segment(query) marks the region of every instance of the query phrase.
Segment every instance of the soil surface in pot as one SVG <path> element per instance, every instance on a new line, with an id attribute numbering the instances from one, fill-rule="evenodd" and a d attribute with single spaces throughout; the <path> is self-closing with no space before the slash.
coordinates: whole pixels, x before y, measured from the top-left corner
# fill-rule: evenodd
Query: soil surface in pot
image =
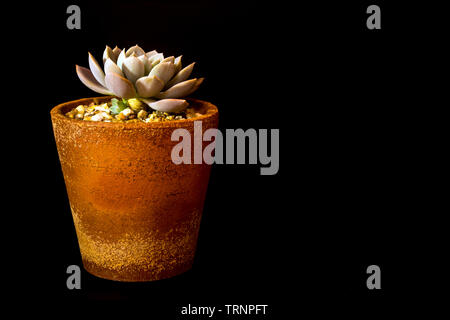
<path id="1" fill-rule="evenodd" d="M 171 121 L 194 118 L 201 115 L 195 108 L 191 106 L 179 113 L 170 113 L 158 111 L 152 109 L 137 99 L 119 99 L 112 97 L 104 101 L 94 100 L 88 104 L 80 104 L 64 114 L 73 119 L 88 121 L 115 122 L 152 122 Z"/>

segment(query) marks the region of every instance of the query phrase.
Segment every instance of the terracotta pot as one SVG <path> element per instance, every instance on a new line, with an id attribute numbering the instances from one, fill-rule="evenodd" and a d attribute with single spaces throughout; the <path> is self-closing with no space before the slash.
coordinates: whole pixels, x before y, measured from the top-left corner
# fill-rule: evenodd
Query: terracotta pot
<path id="1" fill-rule="evenodd" d="M 218 109 L 213 105 L 204 101 L 189 99 L 189 103 L 205 115 L 191 119 L 168 122 L 140 123 L 107 123 L 76 120 L 65 117 L 64 113 L 81 104 L 89 104 L 93 98 L 87 98 L 61 104 L 50 110 L 55 138 L 84 267 L 90 273 L 102 278 L 121 281 L 151 281 L 175 276 L 191 268 L 195 252 L 201 216 L 210 173 L 210 166 L 206 164 L 174 164 L 171 159 L 171 148 L 179 142 L 171 140 L 171 133 L 178 128 L 186 128 L 193 138 L 194 120 L 202 120 L 202 129 L 217 128 L 218 120 Z M 100 97 L 98 101 L 105 101 L 109 97 Z"/>

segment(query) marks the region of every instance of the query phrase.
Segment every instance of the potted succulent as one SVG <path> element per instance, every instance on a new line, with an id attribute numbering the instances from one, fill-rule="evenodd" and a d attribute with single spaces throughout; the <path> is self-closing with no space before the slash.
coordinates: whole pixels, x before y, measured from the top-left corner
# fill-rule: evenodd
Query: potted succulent
<path id="1" fill-rule="evenodd" d="M 89 69 L 76 65 L 76 71 L 82 83 L 94 91 L 105 96 L 77 100 L 60 104 L 51 110 L 52 125 L 84 267 L 89 272 L 99 277 L 119 281 L 150 281 L 171 277 L 186 271 L 191 268 L 195 252 L 201 216 L 211 168 L 208 164 L 175 164 L 171 158 L 171 150 L 177 142 L 170 139 L 175 129 L 184 128 L 194 136 L 194 121 L 202 121 L 202 131 L 218 126 L 218 110 L 213 104 L 201 100 L 185 98 L 199 87 L 204 79 L 189 79 L 194 63 L 182 68 L 181 57 L 166 57 L 156 51 L 146 52 L 137 45 L 128 50 L 106 47 L 103 56 L 103 68 L 89 53 Z"/>

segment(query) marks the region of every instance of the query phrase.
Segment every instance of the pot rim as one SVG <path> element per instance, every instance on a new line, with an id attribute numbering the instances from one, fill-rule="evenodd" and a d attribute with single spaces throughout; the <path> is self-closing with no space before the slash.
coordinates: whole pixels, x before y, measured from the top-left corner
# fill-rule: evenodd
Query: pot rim
<path id="1" fill-rule="evenodd" d="M 76 105 L 88 103 L 94 99 L 101 101 L 112 99 L 115 96 L 101 96 L 99 97 L 93 97 L 83 98 L 62 103 L 52 108 L 50 112 L 51 117 L 55 120 L 65 121 L 82 126 L 93 127 L 105 127 L 130 128 L 128 129 L 137 128 L 141 128 L 145 127 L 156 128 L 184 127 L 186 125 L 191 124 L 195 121 L 201 121 L 214 116 L 218 114 L 218 108 L 210 102 L 192 98 L 186 98 L 187 101 L 194 104 L 205 106 L 205 112 L 203 115 L 188 119 L 184 119 L 169 121 L 150 122 L 146 123 L 141 121 L 137 122 L 114 122 L 92 121 L 81 121 L 77 119 L 72 119 L 66 116 L 62 113 L 62 109 L 67 107 L 69 105 Z"/>

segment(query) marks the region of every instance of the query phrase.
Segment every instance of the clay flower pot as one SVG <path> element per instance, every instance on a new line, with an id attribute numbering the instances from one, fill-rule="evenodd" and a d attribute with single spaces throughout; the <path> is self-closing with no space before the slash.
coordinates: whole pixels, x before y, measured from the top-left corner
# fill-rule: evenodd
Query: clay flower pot
<path id="1" fill-rule="evenodd" d="M 210 166 L 206 164 L 174 164 L 171 159 L 171 149 L 179 141 L 171 141 L 172 131 L 178 128 L 187 129 L 193 138 L 194 120 L 202 120 L 202 129 L 217 128 L 218 120 L 218 109 L 210 103 L 193 99 L 187 99 L 202 115 L 193 119 L 147 123 L 114 123 L 94 122 L 70 119 L 63 114 L 81 104 L 89 104 L 93 98 L 87 98 L 61 104 L 50 110 L 55 138 L 84 267 L 90 273 L 102 278 L 121 281 L 151 281 L 175 276 L 191 268 L 195 252 L 201 216 L 210 173 Z M 109 97 L 96 98 L 99 102 L 106 101 Z"/>

